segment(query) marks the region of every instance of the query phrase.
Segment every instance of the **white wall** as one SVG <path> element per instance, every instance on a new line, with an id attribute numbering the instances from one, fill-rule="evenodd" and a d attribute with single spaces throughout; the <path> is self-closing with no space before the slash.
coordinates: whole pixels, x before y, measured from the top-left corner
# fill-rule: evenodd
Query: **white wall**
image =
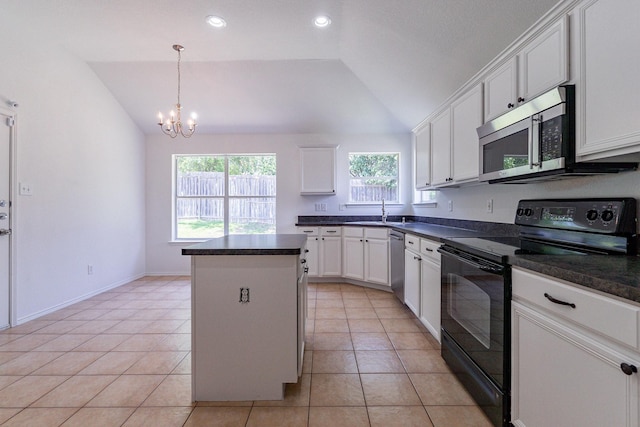
<path id="1" fill-rule="evenodd" d="M 295 225 L 298 215 L 381 215 L 380 206 L 360 207 L 349 207 L 341 211 L 339 206 L 348 202 L 348 152 L 400 152 L 401 196 L 405 206 L 388 206 L 388 215 L 405 214 L 410 213 L 411 187 L 411 134 L 375 135 L 196 135 L 189 139 L 171 139 L 163 134 L 147 136 L 146 151 L 147 209 L 146 232 L 147 274 L 189 274 L 189 257 L 181 257 L 181 249 L 189 244 L 171 242 L 171 195 L 172 173 L 171 157 L 176 154 L 276 153 L 277 158 L 277 197 L 276 228 L 279 233 L 296 232 Z M 336 196 L 300 196 L 299 146 L 318 146 L 339 145 L 337 156 L 338 183 Z M 314 212 L 314 203 L 327 203 L 327 212 Z"/>
<path id="2" fill-rule="evenodd" d="M 632 197 L 640 200 L 640 172 L 636 171 L 618 174 L 575 178 L 552 182 L 523 184 L 481 184 L 455 189 L 445 189 L 437 192 L 437 208 L 414 208 L 415 215 L 445 218 L 467 219 L 492 222 L 514 223 L 515 209 L 519 200 L 537 198 L 561 198 L 618 197 Z M 487 213 L 485 207 L 488 198 L 493 199 L 493 213 Z M 448 200 L 453 200 L 453 212 L 448 211 Z"/>
<path id="3" fill-rule="evenodd" d="M 14 316 L 20 323 L 144 274 L 145 247 L 144 242 L 144 137 L 90 68 L 77 58 L 42 39 L 30 36 L 27 29 L 14 29 L 9 19 L 0 17 L 0 38 L 3 44 L 0 72 L 0 103 L 12 98 L 19 102 L 17 121 L 17 181 L 28 182 L 33 189 L 33 196 L 17 196 L 17 182 L 11 183 L 14 190 L 14 234 L 16 265 L 14 287 L 16 304 Z M 88 276 L 87 265 L 93 264 L 94 274 Z"/>

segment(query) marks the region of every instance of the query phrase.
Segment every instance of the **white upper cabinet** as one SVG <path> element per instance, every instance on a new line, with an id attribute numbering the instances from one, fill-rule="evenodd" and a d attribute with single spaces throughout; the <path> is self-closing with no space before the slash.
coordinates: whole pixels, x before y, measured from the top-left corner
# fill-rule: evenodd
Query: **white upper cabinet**
<path id="1" fill-rule="evenodd" d="M 640 150 L 640 68 L 640 0 L 588 0 L 580 3 L 572 14 L 572 31 L 575 30 L 577 49 L 572 49 L 572 62 L 577 68 L 576 86 L 577 110 L 577 154 L 584 160 L 590 160 L 637 152 Z"/>
<path id="2" fill-rule="evenodd" d="M 507 62 L 488 75 L 484 81 L 484 95 L 485 121 L 491 120 L 517 105 L 516 103 L 517 95 L 517 57 L 513 57 Z"/>
<path id="3" fill-rule="evenodd" d="M 525 102 L 567 81 L 569 76 L 568 69 L 568 17 L 565 16 L 525 46 L 518 54 L 519 84 L 519 98 L 515 101 Z"/>
<path id="4" fill-rule="evenodd" d="M 431 121 L 431 169 L 432 186 L 437 186 L 451 183 L 453 179 L 451 171 L 451 115 L 450 108 L 446 108 Z"/>
<path id="5" fill-rule="evenodd" d="M 300 158 L 301 192 L 302 195 L 336 195 L 336 155 L 337 147 L 332 146 L 330 147 L 300 147 Z"/>
<path id="6" fill-rule="evenodd" d="M 479 144 L 476 130 L 482 123 L 482 83 L 478 85 L 456 98 L 449 107 L 440 112 L 430 123 L 431 130 L 430 135 L 431 153 L 430 166 L 432 187 L 442 187 L 456 185 L 478 178 L 478 156 Z"/>
<path id="7" fill-rule="evenodd" d="M 452 122 L 452 178 L 457 183 L 477 179 L 479 175 L 479 141 L 477 132 L 477 128 L 483 124 L 483 113 L 482 106 L 483 102 L 482 83 L 478 85 L 464 94 L 453 102 L 451 106 Z"/>
<path id="8" fill-rule="evenodd" d="M 423 127 L 414 133 L 415 160 L 415 188 L 418 190 L 429 188 L 431 184 L 431 179 L 430 132 L 430 127 L 428 123 Z"/>
<path id="9" fill-rule="evenodd" d="M 490 120 L 550 89 L 567 81 L 568 77 L 568 18 L 565 16 L 523 46 L 516 55 L 487 75 L 484 80 L 484 93 L 485 121 Z"/>

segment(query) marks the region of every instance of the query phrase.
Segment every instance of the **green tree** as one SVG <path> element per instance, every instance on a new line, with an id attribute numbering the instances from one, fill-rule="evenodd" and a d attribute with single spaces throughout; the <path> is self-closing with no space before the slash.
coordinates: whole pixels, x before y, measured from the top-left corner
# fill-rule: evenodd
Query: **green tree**
<path id="1" fill-rule="evenodd" d="M 350 172 L 351 177 L 356 178 L 389 177 L 396 177 L 398 174 L 398 154 L 349 154 Z"/>
<path id="2" fill-rule="evenodd" d="M 252 155 L 250 156 L 231 156 L 229 159 L 229 175 L 249 175 L 272 176 L 276 175 L 276 155 L 265 155 L 261 156 Z"/>
<path id="3" fill-rule="evenodd" d="M 224 172 L 225 165 L 224 164 L 224 157 L 220 156 L 179 156 L 177 159 L 177 168 L 180 173 L 197 172 Z"/>

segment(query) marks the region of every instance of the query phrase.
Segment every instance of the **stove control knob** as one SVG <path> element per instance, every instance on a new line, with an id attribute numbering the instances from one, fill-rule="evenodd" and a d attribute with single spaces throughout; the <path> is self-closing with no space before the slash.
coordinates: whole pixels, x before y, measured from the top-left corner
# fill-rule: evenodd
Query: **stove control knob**
<path id="1" fill-rule="evenodd" d="M 521 216 L 524 214 L 524 209 L 520 207 L 517 210 L 517 211 L 516 215 L 520 217 Z"/>
<path id="2" fill-rule="evenodd" d="M 529 208 L 526 208 L 524 212 L 525 216 L 527 216 L 528 217 L 533 215 L 533 209 Z"/>
<path id="3" fill-rule="evenodd" d="M 608 222 L 612 220 L 614 218 L 614 214 L 613 211 L 609 210 L 604 210 L 602 213 L 602 219 L 604 222 Z"/>
<path id="4" fill-rule="evenodd" d="M 590 209 L 592 210 L 588 210 L 586 216 L 589 221 L 593 221 L 597 219 L 598 217 L 598 211 L 594 209 Z"/>

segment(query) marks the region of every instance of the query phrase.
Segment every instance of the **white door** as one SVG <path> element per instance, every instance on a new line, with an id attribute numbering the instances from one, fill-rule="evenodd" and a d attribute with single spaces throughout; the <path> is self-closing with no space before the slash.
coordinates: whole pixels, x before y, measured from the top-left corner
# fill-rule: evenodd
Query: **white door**
<path id="1" fill-rule="evenodd" d="M 11 228 L 10 219 L 10 181 L 11 171 L 10 167 L 11 163 L 11 134 L 13 122 L 13 115 L 8 111 L 0 110 L 0 119 L 2 122 L 0 125 L 0 329 L 7 328 L 10 324 L 10 232 Z"/>

